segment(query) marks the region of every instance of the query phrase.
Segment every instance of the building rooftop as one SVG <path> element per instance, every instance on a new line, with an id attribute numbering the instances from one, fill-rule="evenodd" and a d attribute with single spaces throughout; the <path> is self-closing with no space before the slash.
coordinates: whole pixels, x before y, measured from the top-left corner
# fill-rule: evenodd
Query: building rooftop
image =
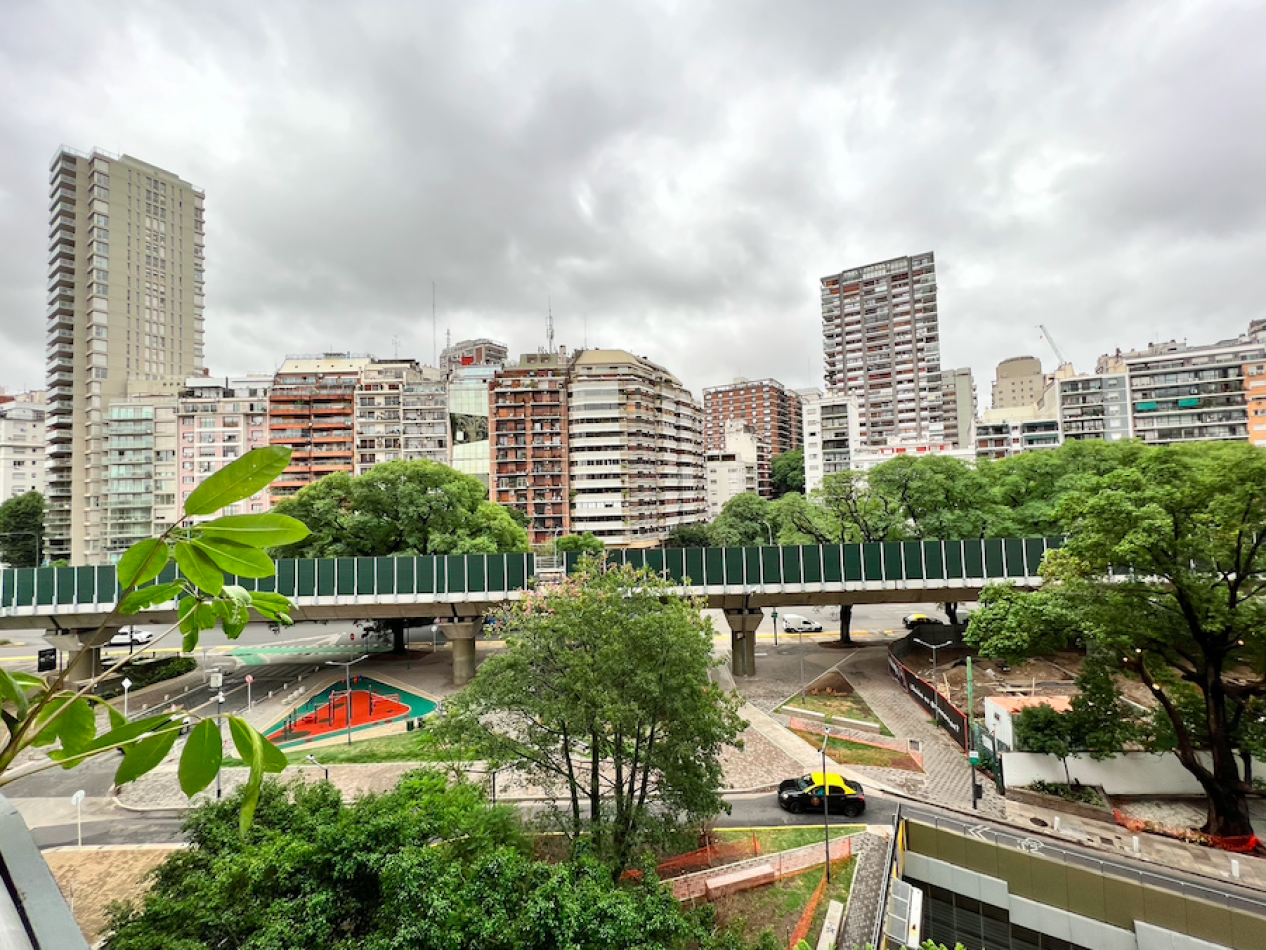
<path id="1" fill-rule="evenodd" d="M 1025 709 L 1044 705 L 1049 706 L 1057 712 L 1063 713 L 1071 710 L 1071 702 L 1068 696 L 1039 696 L 1031 697 L 1009 696 L 992 696 L 986 697 L 985 701 L 995 704 L 1011 715 Z"/>

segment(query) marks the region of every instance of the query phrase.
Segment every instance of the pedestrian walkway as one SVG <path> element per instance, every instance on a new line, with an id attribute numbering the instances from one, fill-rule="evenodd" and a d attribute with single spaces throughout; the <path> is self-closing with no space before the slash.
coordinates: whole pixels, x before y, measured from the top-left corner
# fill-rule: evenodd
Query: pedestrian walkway
<path id="1" fill-rule="evenodd" d="M 839 666 L 839 671 L 882 722 L 898 737 L 918 740 L 922 746 L 925 773 L 921 789 L 910 788 L 918 780 L 907 773 L 899 776 L 887 774 L 883 778 L 907 793 L 926 801 L 961 809 L 971 809 L 971 769 L 964 753 L 910 698 L 888 675 L 886 647 L 867 647 L 855 650 L 848 663 Z M 983 797 L 978 804 L 978 809 L 984 817 L 1006 818 L 1006 803 L 989 780 L 981 778 Z M 873 770 L 891 774 L 897 770 Z"/>

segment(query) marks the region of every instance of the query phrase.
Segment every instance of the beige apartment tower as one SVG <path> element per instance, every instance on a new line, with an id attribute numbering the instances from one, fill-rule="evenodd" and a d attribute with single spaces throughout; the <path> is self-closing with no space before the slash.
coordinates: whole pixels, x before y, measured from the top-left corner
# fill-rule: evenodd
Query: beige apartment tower
<path id="1" fill-rule="evenodd" d="M 50 171 L 49 280 L 47 314 L 48 478 L 47 555 L 50 560 L 66 559 L 74 565 L 108 563 L 110 492 L 153 491 L 146 479 L 109 481 L 110 465 L 132 463 L 132 452 L 152 451 L 141 435 L 136 445 L 106 438 L 111 404 L 129 394 L 176 394 L 187 378 L 200 372 L 203 364 L 204 241 L 203 192 L 169 172 L 129 156 L 118 156 L 98 150 L 86 153 L 63 147 L 54 157 Z"/>

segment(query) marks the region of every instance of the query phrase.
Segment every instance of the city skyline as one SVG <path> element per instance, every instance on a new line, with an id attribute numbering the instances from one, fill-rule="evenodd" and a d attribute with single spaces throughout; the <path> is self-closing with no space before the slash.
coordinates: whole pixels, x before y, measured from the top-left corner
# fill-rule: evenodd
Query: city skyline
<path id="1" fill-rule="evenodd" d="M 39 385 L 47 164 L 60 143 L 136 154 L 197 184 L 212 195 L 206 365 L 219 375 L 274 371 L 287 352 L 338 349 L 433 360 L 445 337 L 491 336 L 518 353 L 543 345 L 551 306 L 558 339 L 572 346 L 622 346 L 679 370 L 692 393 L 741 375 L 803 388 L 822 384 L 817 281 L 825 274 L 925 247 L 937 253 L 944 366 L 971 366 L 982 380 L 1001 359 L 1026 354 L 1054 364 L 1036 327 L 1043 322 L 1082 372 L 1104 351 L 1168 339 L 1233 337 L 1258 311 L 1249 283 L 1238 278 L 1266 251 L 1266 215 L 1252 172 L 1262 157 L 1264 65 L 1242 38 L 1261 34 L 1266 11 L 1232 4 L 1064 4 L 1050 11 L 980 3 L 955 9 L 760 9 L 541 6 L 309 11 L 291 3 L 109 15 L 90 6 L 50 8 L 16 2 L 0 45 L 0 81 L 23 92 L 0 107 L 0 380 L 13 389 Z M 438 320 L 431 326 L 431 283 L 435 283 Z"/>

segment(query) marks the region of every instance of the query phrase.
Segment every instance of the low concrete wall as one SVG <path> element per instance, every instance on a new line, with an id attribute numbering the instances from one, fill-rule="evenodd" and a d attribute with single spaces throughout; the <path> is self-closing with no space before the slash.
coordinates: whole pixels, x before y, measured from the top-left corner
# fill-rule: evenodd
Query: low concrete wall
<path id="1" fill-rule="evenodd" d="M 1111 759 L 1096 761 L 1087 756 L 1070 756 L 1067 761 L 1068 779 L 1060 759 L 1052 755 L 1016 752 L 1002 754 L 1004 780 L 1008 790 L 1029 785 L 1038 780 L 1062 784 L 1070 779 L 1081 784 L 1101 787 L 1107 795 L 1152 796 L 1203 796 L 1203 790 L 1192 774 L 1184 768 L 1174 753 L 1156 754 L 1141 752 L 1125 752 Z M 1266 766 L 1255 760 L 1254 774 L 1266 774 L 1258 771 Z"/>
<path id="2" fill-rule="evenodd" d="M 882 734 L 882 727 L 875 723 L 841 717 L 832 717 L 830 724 L 864 732 L 873 733 L 877 735 Z M 798 716 L 807 717 L 825 722 L 827 716 L 820 712 L 804 709 L 789 705 L 784 705 L 781 711 Z"/>
<path id="3" fill-rule="evenodd" d="M 1110 805 L 1105 802 L 1098 805 L 1092 805 L 1067 801 L 1057 796 L 1044 794 L 1030 789 L 1016 788 L 1007 788 L 1005 797 L 1010 800 L 1040 808 L 1068 813 L 1078 817 L 1111 823 L 1115 820 Z"/>

